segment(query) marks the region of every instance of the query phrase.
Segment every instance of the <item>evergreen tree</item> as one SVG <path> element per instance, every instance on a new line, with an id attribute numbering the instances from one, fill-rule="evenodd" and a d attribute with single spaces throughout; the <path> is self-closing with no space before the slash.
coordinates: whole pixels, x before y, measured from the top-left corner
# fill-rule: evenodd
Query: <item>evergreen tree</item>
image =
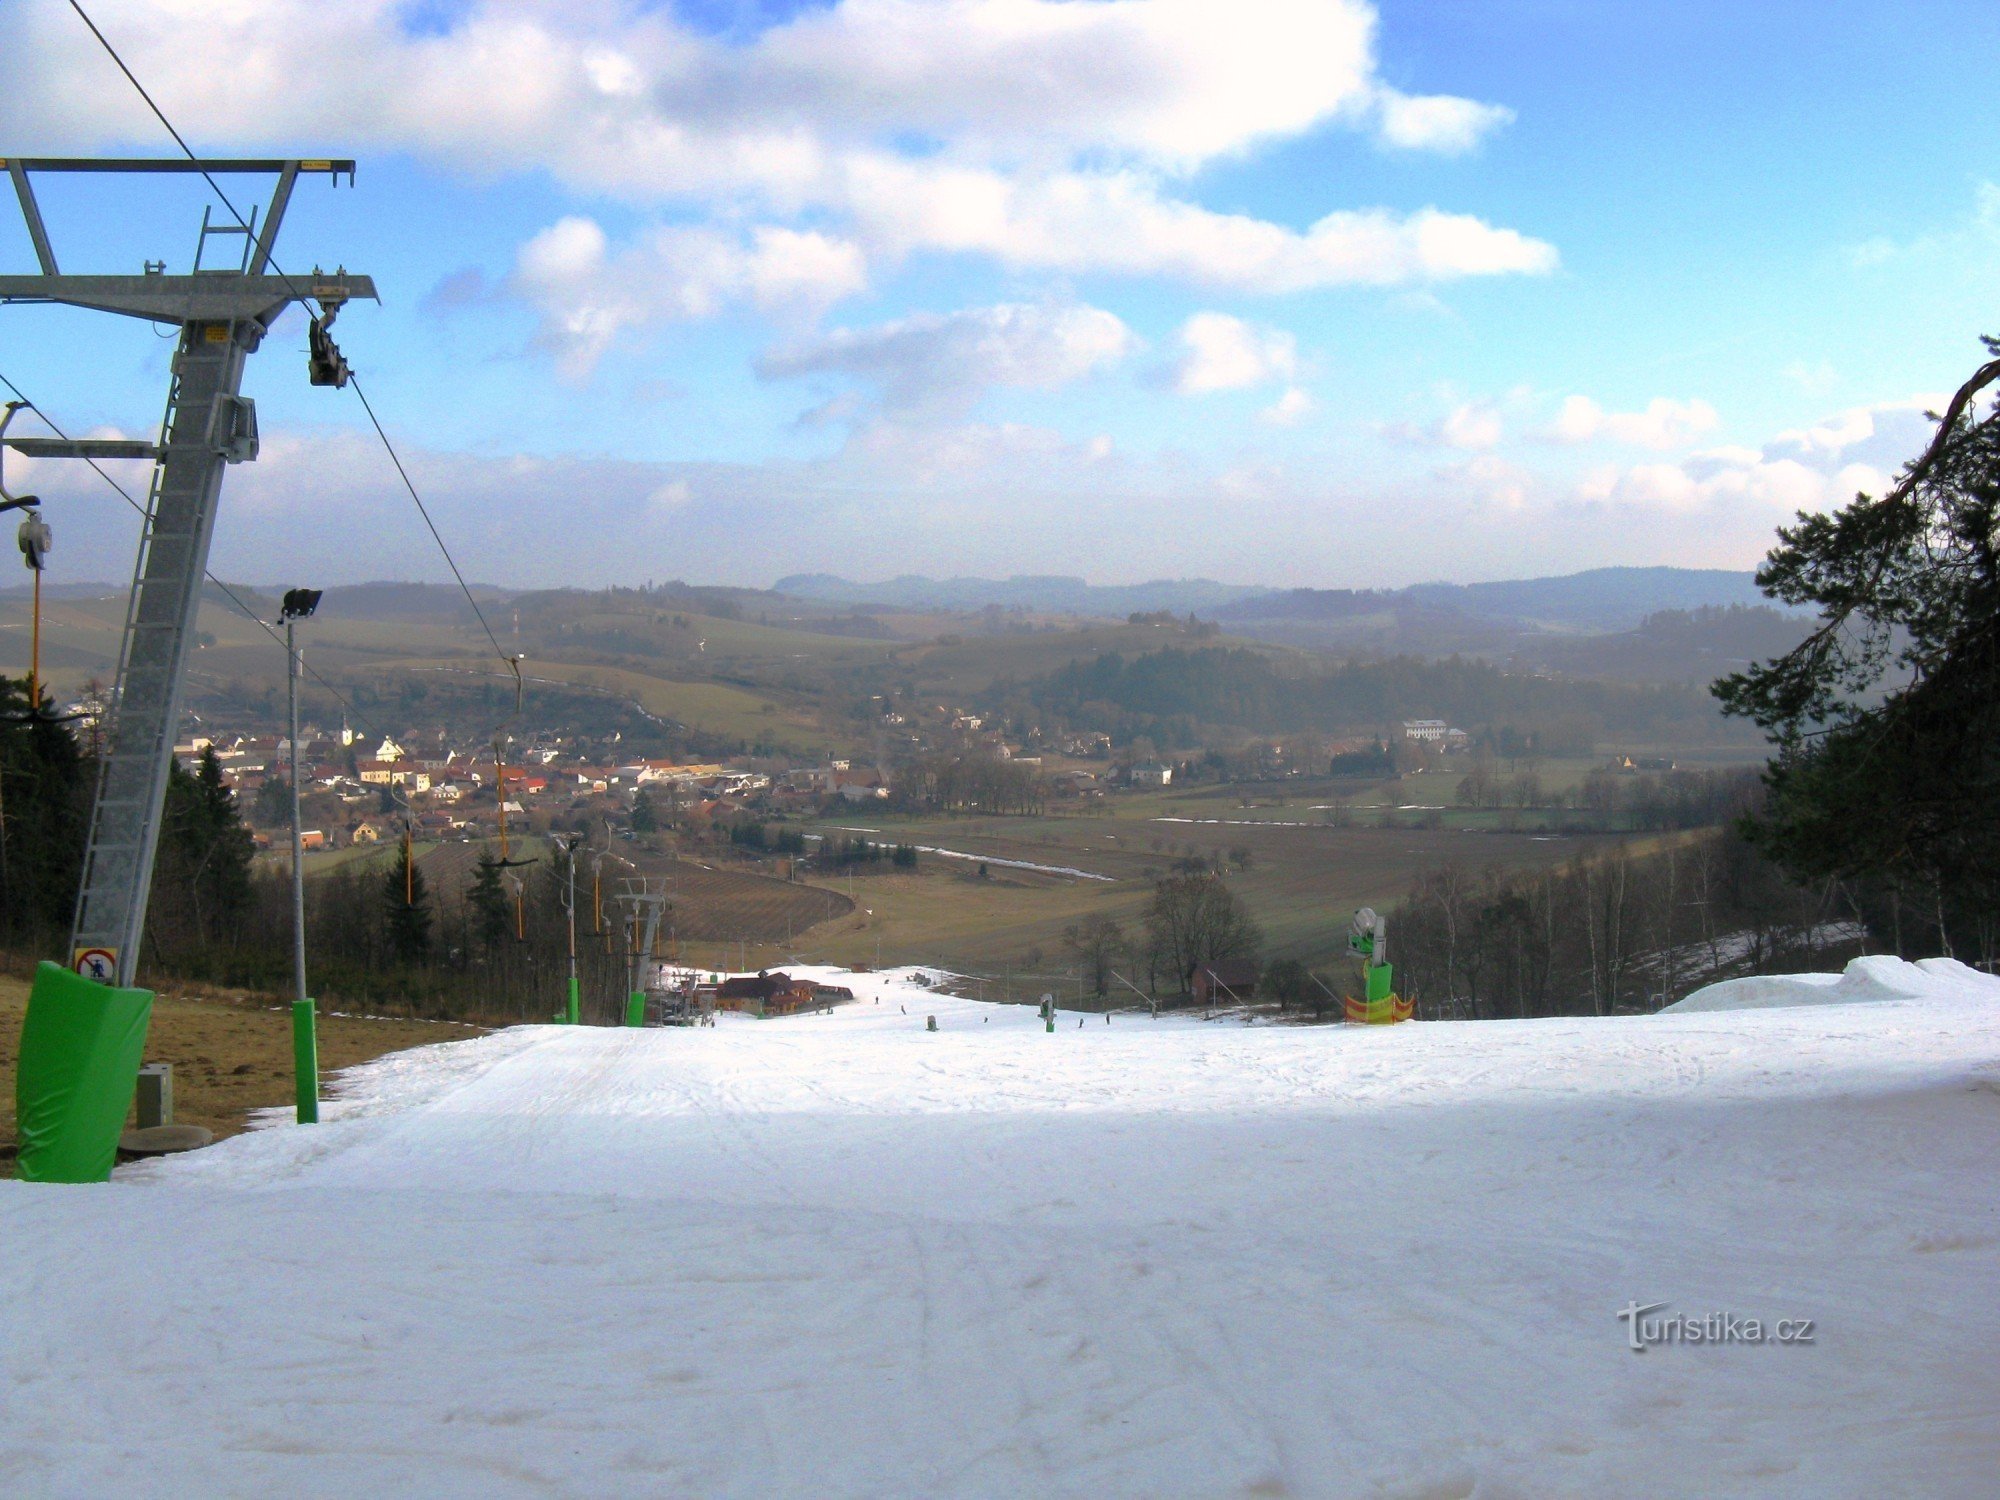
<path id="1" fill-rule="evenodd" d="M 290 816 L 290 781 L 286 778 L 272 774 L 264 781 L 252 803 L 252 818 L 255 823 L 265 827 L 288 825 Z"/>
<path id="2" fill-rule="evenodd" d="M 512 933 L 513 924 L 509 901 L 502 882 L 502 865 L 489 852 L 481 852 L 466 897 L 472 919 L 473 935 L 480 948 L 490 954 L 500 951 Z"/>
<path id="3" fill-rule="evenodd" d="M 2000 516 L 2000 404 L 1980 419 L 1976 398 L 2000 377 L 1997 357 L 1956 392 L 1927 451 L 1879 499 L 1863 495 L 1831 515 L 1801 513 L 1759 570 L 1758 583 L 1769 595 L 1820 610 L 1819 628 L 1787 655 L 1719 680 L 1714 689 L 1728 713 L 1751 718 L 1773 738 L 1777 752 L 1767 776 L 1768 805 L 1747 831 L 1795 878 L 1845 880 L 1886 890 L 1896 907 L 1922 911 L 1928 931 L 1920 936 L 1897 920 L 1889 940 L 1993 959 L 2000 880 Z"/>
<path id="4" fill-rule="evenodd" d="M 0 677 L 0 929 L 12 940 L 45 943 L 68 927 L 78 890 L 91 794 L 92 768 L 66 724 L 30 713 L 27 680 Z"/>
<path id="5" fill-rule="evenodd" d="M 235 939 L 237 923 L 250 904 L 254 841 L 239 812 L 234 795 L 224 784 L 222 769 L 212 748 L 205 748 L 194 774 L 171 763 L 154 871 L 153 898 L 149 904 L 148 926 L 156 947 L 195 954 Z"/>
<path id="6" fill-rule="evenodd" d="M 421 869 L 413 866 L 411 850 L 404 848 L 394 866 L 385 875 L 382 889 L 386 934 L 391 953 L 398 962 L 412 966 L 424 962 L 429 955 L 434 917 L 426 882 Z"/>
<path id="7" fill-rule="evenodd" d="M 639 834 L 648 834 L 658 831 L 660 824 L 651 791 L 641 790 L 636 797 L 631 818 L 631 829 Z"/>

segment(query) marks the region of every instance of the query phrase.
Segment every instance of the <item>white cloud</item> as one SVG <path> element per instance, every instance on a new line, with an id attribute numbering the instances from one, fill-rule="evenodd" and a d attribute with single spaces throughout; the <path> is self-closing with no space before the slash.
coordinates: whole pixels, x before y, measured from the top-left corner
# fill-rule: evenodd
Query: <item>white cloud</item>
<path id="1" fill-rule="evenodd" d="M 1258 327 L 1225 313 L 1206 311 L 1190 316 L 1178 332 L 1182 352 L 1173 369 L 1173 388 L 1183 395 L 1202 395 L 1247 388 L 1278 379 L 1289 379 L 1297 370 L 1296 340 L 1290 333 L 1276 329 Z"/>
<path id="2" fill-rule="evenodd" d="M 1296 386 L 1287 388 L 1274 404 L 1259 413 L 1260 420 L 1272 426 L 1294 426 L 1315 410 L 1317 404 L 1308 392 Z"/>
<path id="3" fill-rule="evenodd" d="M 1267 294 L 1339 285 L 1389 286 L 1506 274 L 1546 274 L 1559 263 L 1553 246 L 1473 217 L 1427 208 L 1405 216 L 1378 209 L 1329 213 L 1303 232 L 1243 215 L 1222 213 L 1167 196 L 1158 177 L 1139 171 L 1020 173 L 871 154 L 849 162 L 842 200 L 861 238 L 881 254 L 896 257 L 921 250 L 987 254 L 1017 269 L 1164 276 Z"/>
<path id="4" fill-rule="evenodd" d="M 1442 420 L 1437 432 L 1438 440 L 1449 446 L 1467 449 L 1482 449 L 1496 446 L 1504 434 L 1504 424 L 1498 411 L 1490 402 L 1476 401 L 1459 405 Z"/>
<path id="5" fill-rule="evenodd" d="M 1547 435 L 1564 443 L 1583 443 L 1601 439 L 1660 450 L 1684 446 L 1696 436 L 1717 426 L 1719 419 L 1714 407 L 1704 400 L 1679 401 L 1668 398 L 1654 398 L 1641 412 L 1606 412 L 1596 401 L 1581 395 L 1571 395 L 1563 403 Z"/>
<path id="6" fill-rule="evenodd" d="M 1725 513 L 1769 527 L 1799 511 L 1814 511 L 1846 503 L 1857 490 L 1880 494 L 1887 477 L 1866 465 L 1850 465 L 1832 475 L 1790 458 L 1767 461 L 1754 453 L 1746 463 L 1738 452 L 1725 459 L 1705 458 L 1683 463 L 1663 462 L 1593 470 L 1574 488 L 1575 499 L 1641 511 L 1684 515 Z"/>
<path id="7" fill-rule="evenodd" d="M 206 11 L 192 28 L 181 0 L 142 0 L 118 7 L 112 37 L 172 117 L 202 120 L 209 137 L 270 144 L 316 133 L 335 143 L 404 149 L 484 171 L 550 170 L 574 185 L 650 200 L 751 181 L 763 191 L 802 187 L 840 150 L 922 134 L 962 159 L 1051 160 L 1108 152 L 1177 172 L 1333 121 L 1375 127 L 1394 145 L 1457 151 L 1510 113 L 1469 99 L 1406 96 L 1378 82 L 1374 8 L 1363 0 L 1118 0 L 1090 5 L 1048 0 L 852 0 L 806 9 L 744 42 L 723 41 L 678 22 L 669 10 L 596 3 L 471 3 L 438 31 L 410 29 L 400 0 L 346 0 L 337 48 L 325 45 L 324 8 L 310 0 L 247 0 Z M 15 36 L 19 82 L 4 117 L 105 144 L 132 135 L 144 111 L 71 18 L 28 13 Z"/>
<path id="8" fill-rule="evenodd" d="M 838 330 L 768 354 L 759 363 L 758 372 L 767 379 L 838 373 L 877 385 L 884 407 L 896 410 L 960 411 L 990 386 L 1051 388 L 1077 381 L 1124 358 L 1137 344 L 1129 328 L 1113 314 L 1093 307 L 1005 304 L 941 314 L 919 314 L 868 328 Z"/>
<path id="9" fill-rule="evenodd" d="M 754 464 L 629 462 L 580 456 L 404 450 L 415 479 L 472 577 L 545 587 L 550 565 L 536 527 L 492 526 L 493 515 L 554 507 L 575 521 L 560 581 L 586 587 L 670 572 L 761 585 L 788 571 L 904 569 L 934 573 L 1044 571 L 1051 554 L 1096 558 L 1092 577 L 1133 579 L 1186 572 L 1191 555 L 1211 577 L 1314 586 L 1540 574 L 1618 562 L 1748 567 L 1794 510 L 1844 504 L 1856 489 L 1882 492 L 1879 472 L 1790 460 L 1732 463 L 1711 456 L 1595 470 L 1577 484 L 1487 451 L 1403 477 L 1343 475 L 1314 454 L 1293 462 L 1245 451 L 1220 459 L 1120 451 L 1094 434 L 1074 437 L 1019 423 L 951 422 L 890 410 L 822 459 Z M 307 568 L 328 582 L 358 581 L 379 566 L 347 545 L 357 528 L 394 533 L 409 522 L 372 434 L 305 429 L 269 436 L 263 459 L 231 477 L 216 566 L 224 577 L 278 577 Z M 130 512 L 95 501 L 77 504 L 63 544 L 77 555 L 131 554 Z M 89 500 L 94 477 L 85 470 L 47 476 L 57 495 Z M 1101 541 L 1121 536 L 1117 557 L 1105 561 Z M 442 568 L 411 552 L 411 567 Z"/>
<path id="10" fill-rule="evenodd" d="M 1453 403 L 1443 416 L 1428 422 L 1402 420 L 1380 425 L 1382 435 L 1396 444 L 1422 449 L 1451 448 L 1463 450 L 1482 450 L 1496 447 L 1506 435 L 1506 410 L 1516 410 L 1531 398 L 1520 390 L 1500 399 L 1481 397 L 1461 400 L 1462 392 L 1448 383 L 1434 393 L 1441 399 Z"/>
<path id="11" fill-rule="evenodd" d="M 1576 499 L 1588 503 L 1599 503 L 1609 500 L 1616 492 L 1623 473 L 1616 464 L 1596 466 L 1585 472 L 1578 481 L 1573 492 Z"/>
<path id="12" fill-rule="evenodd" d="M 1874 413 L 1869 407 L 1857 407 L 1835 415 L 1807 429 L 1797 429 L 1781 434 L 1776 441 L 1793 443 L 1803 448 L 1836 452 L 1872 437 L 1875 431 Z"/>
<path id="13" fill-rule="evenodd" d="M 1754 465 L 1761 462 L 1764 456 L 1762 449 L 1740 445 L 1726 445 L 1696 451 L 1691 458 L 1696 461 L 1705 461 L 1740 467 Z"/>
<path id="14" fill-rule="evenodd" d="M 136 0 L 116 13 L 113 38 L 174 118 L 197 121 L 212 149 L 288 149 L 309 138 L 331 151 L 408 153 L 453 171 L 484 176 L 545 172 L 574 191 L 708 214 L 708 224 L 650 232 L 597 258 L 658 270 L 669 284 L 637 293 L 600 285 L 554 304 L 549 318 L 574 367 L 626 328 L 741 298 L 834 297 L 863 285 L 870 265 L 934 251 L 990 255 L 1012 269 L 1171 277 L 1265 293 L 1350 284 L 1396 286 L 1553 270 L 1555 248 L 1515 230 L 1433 207 L 1407 214 L 1362 207 L 1326 213 L 1307 230 L 1203 207 L 1176 188 L 1196 168 L 1329 124 L 1372 129 L 1395 147 L 1462 152 L 1510 115 L 1503 107 L 1445 96 L 1407 96 L 1380 83 L 1375 56 L 1376 10 L 1364 0 L 1121 0 L 847 0 L 806 10 L 737 43 L 683 25 L 670 9 L 592 3 L 473 3 L 435 33 L 411 29 L 397 0 L 351 0 L 340 8 L 339 46 L 326 46 L 326 8 L 306 0 L 237 0 L 190 23 L 184 0 Z M 0 134 L 68 150 L 156 141 L 157 128 L 72 18 L 35 6 L 10 33 L 9 89 L 0 92 Z"/>
<path id="15" fill-rule="evenodd" d="M 1454 485 L 1469 491 L 1481 505 L 1506 511 L 1517 511 L 1527 507 L 1536 487 L 1535 476 L 1522 466 L 1491 454 L 1482 454 L 1458 464 L 1448 466 L 1438 471 L 1439 477 Z"/>
<path id="16" fill-rule="evenodd" d="M 1903 242 L 1878 234 L 1848 248 L 1847 259 L 1856 270 L 1865 270 L 1903 259 L 1933 260 L 1942 259 L 1968 260 L 1983 267 L 1991 265 L 1995 251 L 2000 249 L 2000 182 L 1982 181 L 1975 186 L 1973 207 L 1969 218 L 1953 226 L 1936 229 Z"/>
<path id="17" fill-rule="evenodd" d="M 1834 505 L 1845 504 L 1859 494 L 1880 497 L 1896 482 L 1892 476 L 1871 465 L 1857 463 L 1846 465 L 1834 474 L 1828 485 L 1826 503 Z"/>
<path id="18" fill-rule="evenodd" d="M 837 120 L 844 129 L 922 129 L 944 138 L 1015 151 L 1115 148 L 1160 162 L 1193 165 L 1275 136 L 1291 136 L 1354 107 L 1371 93 L 1373 7 L 1347 0 L 1237 0 L 1225 7 L 1199 0 L 1128 0 L 1107 4 L 1057 4 L 1036 0 L 847 0 L 768 32 L 732 69 L 741 88 L 769 90 L 820 125 Z"/>
<path id="19" fill-rule="evenodd" d="M 1882 418 L 1903 419 L 1891 425 L 1908 428 L 1912 415 L 1942 409 L 1950 400 L 1948 393 L 1920 393 L 1903 399 L 1855 407 L 1831 415 L 1808 427 L 1781 432 L 1773 441 L 1774 446 L 1787 446 L 1801 453 L 1838 455 L 1847 449 L 1871 441 L 1882 429 Z"/>
<path id="20" fill-rule="evenodd" d="M 854 244 L 811 231 L 759 227 L 743 237 L 702 228 L 657 228 L 615 253 L 595 220 L 569 216 L 531 238 L 519 252 L 512 286 L 542 312 L 541 343 L 555 351 L 560 368 L 573 377 L 587 373 L 623 331 L 664 319 L 712 317 L 729 300 L 743 296 L 768 311 L 791 307 L 813 313 L 867 285 L 862 256 Z"/>
<path id="21" fill-rule="evenodd" d="M 1383 143 L 1403 149 L 1430 150 L 1446 154 L 1462 154 L 1475 148 L 1489 133 L 1511 122 L 1516 117 L 1512 109 L 1453 96 L 1411 96 L 1386 88 L 1379 92 L 1380 123 L 1379 135 Z"/>

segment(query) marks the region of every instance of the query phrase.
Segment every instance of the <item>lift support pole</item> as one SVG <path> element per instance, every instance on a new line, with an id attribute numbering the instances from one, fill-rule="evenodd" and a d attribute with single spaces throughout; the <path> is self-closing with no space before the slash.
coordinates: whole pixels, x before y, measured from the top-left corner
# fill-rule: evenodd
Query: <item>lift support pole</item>
<path id="1" fill-rule="evenodd" d="M 156 459 L 123 639 L 108 739 L 100 767 L 73 930 L 72 964 L 89 977 L 129 987 L 136 966 L 180 709 L 185 664 L 193 636 L 225 465 L 255 459 L 258 448 L 254 404 L 239 394 L 245 363 L 279 315 L 294 301 L 316 300 L 329 310 L 376 293 L 368 276 L 318 274 L 295 279 L 269 273 L 271 251 L 296 179 L 301 172 L 353 177 L 352 161 L 11 158 L 5 161 L 42 271 L 37 275 L 0 276 L 0 303 L 59 303 L 174 325 L 180 330 L 161 441 L 149 450 Z M 261 225 L 204 226 L 192 274 L 170 276 L 150 265 L 142 276 L 61 274 L 29 180 L 37 173 L 186 173 L 275 174 L 278 182 Z M 9 438 L 8 446 L 36 456 L 133 457 L 150 452 L 140 444 Z M 243 244 L 232 268 L 202 269 L 200 248 L 216 236 L 240 236 Z"/>

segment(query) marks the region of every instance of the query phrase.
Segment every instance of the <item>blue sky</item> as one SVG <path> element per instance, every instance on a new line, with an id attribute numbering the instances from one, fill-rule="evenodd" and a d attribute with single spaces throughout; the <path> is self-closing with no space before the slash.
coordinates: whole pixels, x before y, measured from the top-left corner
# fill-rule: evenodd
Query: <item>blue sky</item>
<path id="1" fill-rule="evenodd" d="M 1987 121 L 2000 23 L 1992 4 L 1379 3 L 1339 0 L 848 0 L 826 5 L 343 5 L 340 45 L 323 45 L 325 8 L 288 0 L 231 5 L 190 26 L 173 6 L 101 2 L 92 13 L 187 136 L 204 152 L 355 155 L 356 188 L 301 190 L 279 248 L 285 266 L 340 263 L 375 275 L 385 303 L 344 313 L 337 332 L 470 573 L 508 584 L 771 580 L 787 572 L 1073 572 L 1106 582 L 1182 574 L 1319 587 L 1528 575 L 1610 563 L 1751 566 L 1789 515 L 1877 486 L 1923 439 L 1922 409 L 1961 380 L 2000 321 L 2000 168 Z M 228 478 L 217 570 L 255 580 L 443 576 L 352 395 L 306 387 L 296 318 L 252 362 L 266 455 Z M 23 154 L 159 153 L 171 147 L 64 3 L 23 0 L 0 72 L 0 145 Z M 0 308 L 0 368 L 70 428 L 141 433 L 157 420 L 170 344 L 144 325 L 53 308 Z M 199 184 L 44 183 L 43 201 L 67 269 L 185 266 L 201 211 Z M 132 519 L 116 499 L 46 465 L 22 476 L 57 500 L 58 571 L 109 579 L 129 568 Z M 0 267 L 32 269 L 25 233 L 4 220 Z"/>

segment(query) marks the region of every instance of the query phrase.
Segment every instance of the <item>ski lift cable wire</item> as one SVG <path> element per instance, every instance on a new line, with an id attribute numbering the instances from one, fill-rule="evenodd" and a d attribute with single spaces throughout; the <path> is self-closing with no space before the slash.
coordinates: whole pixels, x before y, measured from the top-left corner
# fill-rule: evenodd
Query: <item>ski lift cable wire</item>
<path id="1" fill-rule="evenodd" d="M 446 561 L 496 654 L 508 663 L 516 679 L 519 698 L 520 672 L 518 657 L 510 656 L 503 648 L 429 512 L 395 448 L 355 375 L 348 378 L 387 454 Z M 183 137 L 78 0 L 68 0 L 71 7 L 188 159 L 196 164 L 200 174 L 240 227 L 249 232 L 249 222 L 205 167 Z M 297 295 L 297 285 L 277 262 L 274 253 L 266 253 L 272 271 Z"/>
<path id="2" fill-rule="evenodd" d="M 280 647 L 284 647 L 284 638 L 273 625 L 263 619 L 228 585 L 209 570 L 204 569 L 205 576 L 243 616 L 261 629 Z M 304 659 L 301 652 L 301 668 L 338 701 L 364 731 L 372 735 L 376 732 L 349 698 Z M 0 371 L 0 382 L 19 399 L 26 403 L 59 439 L 69 440 L 70 435 L 41 408 L 31 401 L 22 390 L 4 371 Z M 143 519 L 147 510 L 118 479 L 103 468 L 96 458 L 85 458 L 86 463 Z"/>

